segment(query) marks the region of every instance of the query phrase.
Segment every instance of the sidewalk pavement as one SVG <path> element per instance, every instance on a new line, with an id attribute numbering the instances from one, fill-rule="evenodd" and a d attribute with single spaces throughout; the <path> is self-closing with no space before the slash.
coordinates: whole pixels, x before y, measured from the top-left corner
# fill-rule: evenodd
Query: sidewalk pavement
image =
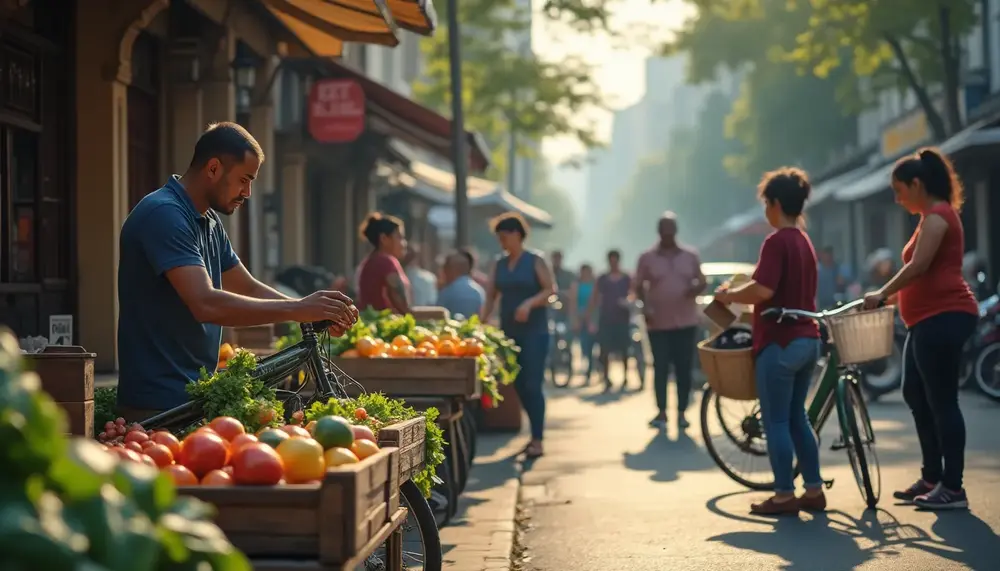
<path id="1" fill-rule="evenodd" d="M 449 571 L 510 571 L 515 532 L 515 520 L 520 486 L 517 459 L 525 440 L 517 435 L 480 433 L 477 444 L 477 457 L 471 471 L 466 489 L 460 497 L 458 513 L 440 533 L 444 557 L 443 569 Z"/>

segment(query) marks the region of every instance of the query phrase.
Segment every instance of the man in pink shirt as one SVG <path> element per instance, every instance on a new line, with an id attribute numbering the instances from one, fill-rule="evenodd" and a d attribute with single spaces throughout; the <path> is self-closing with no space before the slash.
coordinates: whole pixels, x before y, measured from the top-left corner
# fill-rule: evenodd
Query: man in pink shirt
<path id="1" fill-rule="evenodd" d="M 690 426 L 684 415 L 688 406 L 692 381 L 692 370 L 699 316 L 696 298 L 706 288 L 706 279 L 702 273 L 700 260 L 696 252 L 676 242 L 678 225 L 674 212 L 665 212 L 658 222 L 659 243 L 640 256 L 633 282 L 634 296 L 643 302 L 649 340 L 654 362 L 654 389 L 659 412 L 649 425 L 658 428 L 665 428 L 667 421 L 667 386 L 672 367 L 675 374 L 678 411 L 678 428 L 684 429 Z"/>

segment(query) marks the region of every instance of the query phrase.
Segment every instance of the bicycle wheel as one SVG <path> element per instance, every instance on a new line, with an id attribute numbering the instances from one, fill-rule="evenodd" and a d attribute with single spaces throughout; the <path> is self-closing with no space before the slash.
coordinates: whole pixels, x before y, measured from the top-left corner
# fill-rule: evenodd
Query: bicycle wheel
<path id="1" fill-rule="evenodd" d="M 403 569 L 407 571 L 441 571 L 443 560 L 442 548 L 438 529 L 433 512 L 417 486 L 411 480 L 400 485 L 400 501 L 402 506 L 408 509 L 407 519 L 403 524 L 403 550 L 402 557 Z M 384 571 L 388 569 L 384 547 L 377 550 L 357 571 Z"/>
<path id="2" fill-rule="evenodd" d="M 871 509 L 875 509 L 880 497 L 881 487 L 879 462 L 875 450 L 875 440 L 869 415 L 856 379 L 848 373 L 839 378 L 836 402 L 841 425 L 841 430 L 854 476 L 867 507 Z"/>
<path id="3" fill-rule="evenodd" d="M 774 480 L 770 465 L 758 401 L 737 401 L 721 397 L 707 385 L 703 393 L 701 404 L 701 426 L 704 443 L 709 454 L 713 460 L 725 474 L 738 483 L 753 490 L 773 490 Z M 731 415 L 724 414 L 731 408 L 744 408 Z M 723 447 L 735 448 L 735 452 L 724 452 Z M 735 456 L 738 460 L 732 463 L 727 460 Z"/>
<path id="4" fill-rule="evenodd" d="M 994 399 L 1000 400 L 1000 384 L 994 371 L 998 363 L 1000 363 L 1000 343 L 993 343 L 981 349 L 975 359 L 973 376 L 979 389 L 988 396 Z"/>

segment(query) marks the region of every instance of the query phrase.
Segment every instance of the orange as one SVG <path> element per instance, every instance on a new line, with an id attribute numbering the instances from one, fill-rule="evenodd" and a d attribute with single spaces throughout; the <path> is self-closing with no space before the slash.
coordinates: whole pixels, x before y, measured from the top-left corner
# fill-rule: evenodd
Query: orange
<path id="1" fill-rule="evenodd" d="M 449 341 L 456 345 L 460 342 L 460 338 L 452 331 L 444 331 L 439 337 L 438 345 L 446 341 Z"/>
<path id="2" fill-rule="evenodd" d="M 355 358 L 360 356 L 360 352 L 356 349 L 349 349 L 338 355 L 342 358 Z"/>
<path id="3" fill-rule="evenodd" d="M 247 433 L 241 422 L 233 417 L 223 416 L 213 419 L 208 426 L 226 441 L 231 441 L 239 435 Z"/>
<path id="4" fill-rule="evenodd" d="M 312 435 L 305 429 L 303 427 L 296 425 L 285 425 L 279 429 L 285 432 L 291 437 L 295 438 L 293 437 L 311 438 Z"/>
<path id="5" fill-rule="evenodd" d="M 309 482 L 322 479 L 326 469 L 323 456 L 323 448 L 317 441 L 310 438 L 291 438 L 280 443 L 276 450 L 283 463 L 285 478 L 289 484 Z"/>
<path id="6" fill-rule="evenodd" d="M 458 349 L 456 345 L 453 341 L 449 340 L 442 340 L 439 344 L 437 349 L 439 356 L 456 356 L 458 353 Z"/>
<path id="7" fill-rule="evenodd" d="M 224 343 L 220 346 L 219 355 L 219 361 L 222 362 L 230 360 L 235 354 L 234 348 L 228 343 Z"/>
<path id="8" fill-rule="evenodd" d="M 426 340 L 420 343 L 417 347 L 419 349 L 436 349 L 436 338 L 434 342 Z"/>
<path id="9" fill-rule="evenodd" d="M 473 338 L 468 338 L 463 341 L 464 348 L 463 355 L 468 356 L 478 356 L 483 354 L 484 350 L 483 344 L 479 339 Z"/>
<path id="10" fill-rule="evenodd" d="M 374 357 L 372 358 L 390 358 L 390 355 L 386 352 L 382 352 L 372 356 Z"/>
<path id="11" fill-rule="evenodd" d="M 411 345 L 393 345 L 391 348 L 390 356 L 398 358 L 411 358 L 416 356 L 417 350 Z"/>
<path id="12" fill-rule="evenodd" d="M 412 346 L 413 344 L 409 338 L 405 335 L 397 335 L 392 341 L 391 345 L 395 347 Z"/>
<path id="13" fill-rule="evenodd" d="M 359 338 L 355 346 L 358 353 L 361 357 L 371 357 L 377 352 L 378 344 L 375 339 L 370 336 L 366 336 Z"/>
<path id="14" fill-rule="evenodd" d="M 423 358 L 427 357 L 428 349 L 424 347 L 418 347 L 416 350 L 415 357 L 419 358 Z"/>

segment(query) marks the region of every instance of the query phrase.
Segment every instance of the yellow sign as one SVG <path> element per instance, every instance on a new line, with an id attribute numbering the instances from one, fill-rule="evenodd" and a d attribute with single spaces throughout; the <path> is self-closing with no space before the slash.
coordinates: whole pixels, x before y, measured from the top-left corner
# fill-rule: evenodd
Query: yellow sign
<path id="1" fill-rule="evenodd" d="M 925 113 L 918 108 L 906 116 L 883 129 L 881 140 L 881 153 L 884 158 L 893 158 L 913 149 L 931 140 L 931 134 Z"/>

